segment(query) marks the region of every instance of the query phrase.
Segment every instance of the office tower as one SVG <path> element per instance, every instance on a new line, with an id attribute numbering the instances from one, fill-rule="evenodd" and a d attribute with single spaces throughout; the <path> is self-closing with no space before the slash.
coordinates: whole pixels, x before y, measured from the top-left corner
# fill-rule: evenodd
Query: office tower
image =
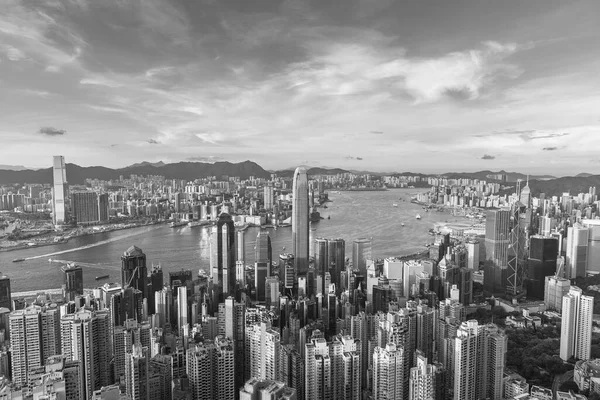
<path id="1" fill-rule="evenodd" d="M 320 331 L 315 331 L 309 343 L 305 344 L 305 367 L 306 371 L 305 378 L 305 393 L 306 399 L 330 399 L 332 395 L 331 393 L 332 387 L 331 360 L 329 354 L 329 347 L 326 341 L 323 337 L 316 337 L 315 332 L 320 335 Z"/>
<path id="2" fill-rule="evenodd" d="M 242 263 L 243 265 L 245 262 L 245 233 L 243 230 L 239 230 L 238 232 L 237 230 L 237 261 Z"/>
<path id="3" fill-rule="evenodd" d="M 403 374 L 405 352 L 403 348 L 393 343 L 387 343 L 385 348 L 380 347 L 376 347 L 373 354 L 373 391 L 373 400 L 405 399 L 404 386 L 404 372 Z"/>
<path id="4" fill-rule="evenodd" d="M 540 299 L 544 298 L 544 293 L 546 281 L 546 277 L 553 276 L 556 272 L 557 266 L 558 246 L 558 242 L 555 238 L 538 236 L 537 235 L 530 238 L 530 249 L 528 263 L 528 296 Z"/>
<path id="5" fill-rule="evenodd" d="M 508 261 L 506 271 L 506 279 L 503 283 L 505 288 L 505 293 L 515 296 L 523 291 L 523 283 L 525 274 L 526 260 L 528 251 L 527 244 L 527 230 L 529 229 L 527 225 L 523 225 L 524 221 L 522 218 L 523 214 L 519 214 L 517 209 L 515 209 L 513 215 L 515 223 L 509 234 L 510 241 L 508 249 Z"/>
<path id="6" fill-rule="evenodd" d="M 107 193 L 103 193 L 98 195 L 98 210 L 99 222 L 108 222 L 109 220 L 109 198 Z"/>
<path id="7" fill-rule="evenodd" d="M 238 388 L 243 384 L 244 380 L 245 350 L 245 304 L 236 302 L 233 297 L 228 297 L 225 301 L 225 336 L 231 339 L 234 348 L 236 364 L 235 367 L 235 387 Z"/>
<path id="8" fill-rule="evenodd" d="M 328 240 L 324 238 L 316 238 L 314 242 L 314 268 L 317 275 L 321 277 L 321 281 L 320 286 L 322 289 L 325 287 L 324 283 L 325 273 L 328 268 Z"/>
<path id="9" fill-rule="evenodd" d="M 17 310 L 12 312 L 9 317 L 9 324 L 11 344 L 11 351 L 12 381 L 18 386 L 26 386 L 28 383 L 28 377 L 31 368 L 42 366 L 44 364 L 43 353 L 41 317 L 39 310 L 35 308 L 27 308 L 29 309 Z"/>
<path id="10" fill-rule="evenodd" d="M 264 189 L 264 206 L 265 210 L 272 210 L 273 208 L 273 197 L 274 195 L 273 190 L 273 186 L 271 185 L 265 185 L 263 191 Z"/>
<path id="11" fill-rule="evenodd" d="M 411 368 L 410 376 L 409 393 L 408 400 L 443 400 L 445 393 L 442 392 L 443 386 L 441 381 L 443 380 L 441 366 L 428 364 L 428 358 L 421 352 L 417 350 L 416 357 L 416 367 Z"/>
<path id="12" fill-rule="evenodd" d="M 474 320 L 461 323 L 457 331 L 454 340 L 453 369 L 454 379 L 454 400 L 476 400 L 481 398 L 502 399 L 502 382 L 505 365 L 505 356 L 507 348 L 507 337 L 494 325 L 481 326 Z"/>
<path id="13" fill-rule="evenodd" d="M 331 283 L 335 285 L 336 294 L 340 293 L 341 284 L 340 279 L 342 271 L 345 270 L 345 241 L 340 238 L 335 239 L 329 239 L 328 242 L 327 270 L 330 274 L 331 278 Z"/>
<path id="14" fill-rule="evenodd" d="M 265 287 L 265 303 L 267 307 L 273 306 L 275 307 L 279 307 L 280 291 L 280 281 L 278 276 L 271 276 L 266 278 Z"/>
<path id="15" fill-rule="evenodd" d="M 165 286 L 162 290 L 155 292 L 155 312 L 158 316 L 158 327 L 162 327 L 166 325 L 171 323 L 172 294 L 171 289 Z"/>
<path id="16" fill-rule="evenodd" d="M 284 383 L 284 382 L 272 380 L 263 380 L 253 377 L 248 380 L 239 391 L 239 396 L 240 400 L 261 400 L 265 399 L 274 400 L 295 400 L 300 398 L 297 395 L 296 389 L 291 388 Z"/>
<path id="17" fill-rule="evenodd" d="M 208 341 L 196 345 L 187 350 L 186 355 L 187 360 L 186 365 L 187 373 L 193 398 L 199 400 L 207 400 L 218 399 L 231 400 L 235 399 L 236 388 L 234 382 L 234 369 L 235 365 L 233 345 L 231 339 L 218 335 L 214 342 Z"/>
<path id="18" fill-rule="evenodd" d="M 566 361 L 573 357 L 582 360 L 589 360 L 591 351 L 592 323 L 594 301 L 593 297 L 583 295 L 582 289 L 572 285 L 568 293 L 563 297 L 560 348 L 560 356 L 562 360 Z"/>
<path id="19" fill-rule="evenodd" d="M 162 381 L 160 386 L 160 390 L 157 394 L 159 399 L 168 400 L 172 400 L 172 358 L 168 355 L 161 354 L 157 354 L 151 359 L 149 364 L 151 373 L 160 376 Z"/>
<path id="20" fill-rule="evenodd" d="M 506 266 L 508 262 L 508 248 L 510 241 L 509 232 L 510 234 L 510 211 L 506 210 L 489 210 L 486 215 L 486 232 L 485 237 L 486 259 L 492 261 L 499 266 Z"/>
<path id="21" fill-rule="evenodd" d="M 68 222 L 67 206 L 68 186 L 66 175 L 66 168 L 63 156 L 53 156 L 53 182 L 52 195 L 53 217 L 53 223 L 58 226 L 63 225 Z"/>
<path id="22" fill-rule="evenodd" d="M 110 309 L 113 326 L 118 326 L 123 324 L 128 319 L 134 319 L 141 323 L 143 315 L 143 303 L 142 292 L 131 287 L 122 289 L 110 298 Z"/>
<path id="23" fill-rule="evenodd" d="M 480 242 L 476 240 L 470 240 L 466 242 L 467 255 L 468 253 L 467 268 L 468 268 L 474 271 L 479 271 L 480 251 Z"/>
<path id="24" fill-rule="evenodd" d="M 86 224 L 98 222 L 100 218 L 99 213 L 100 208 L 99 207 L 98 195 L 96 192 L 86 191 L 76 192 L 71 193 L 72 216 L 77 224 Z"/>
<path id="25" fill-rule="evenodd" d="M 180 269 L 182 270 L 169 272 L 169 285 L 174 292 L 180 286 L 187 286 L 193 282 L 193 274 L 191 269 L 185 269 Z"/>
<path id="26" fill-rule="evenodd" d="M 353 250 L 352 255 L 353 269 L 358 271 L 364 276 L 366 276 L 367 264 L 367 260 L 372 260 L 372 239 L 362 238 L 358 238 L 353 241 Z"/>
<path id="27" fill-rule="evenodd" d="M 122 264 L 121 274 L 122 278 L 121 282 L 122 288 L 131 287 L 138 290 L 142 293 L 142 298 L 147 298 L 147 275 L 146 256 L 138 246 L 131 246 L 126 250 L 121 258 Z"/>
<path id="28" fill-rule="evenodd" d="M 155 293 L 163 289 L 164 284 L 164 280 L 163 271 L 160 265 L 154 266 L 153 264 L 150 274 L 150 280 L 148 290 L 148 295 L 147 299 L 148 303 L 148 316 L 156 313 Z"/>
<path id="29" fill-rule="evenodd" d="M 583 226 L 589 230 L 588 237 L 587 256 L 586 275 L 595 275 L 600 273 L 600 220 L 592 220 L 588 219 L 583 221 Z"/>
<path id="30" fill-rule="evenodd" d="M 309 210 L 308 187 L 308 181 L 307 172 L 304 167 L 297 167 L 294 173 L 293 180 L 293 190 L 292 194 L 293 198 L 292 213 L 292 248 L 295 259 L 296 276 L 304 276 L 308 270 L 309 248 Z"/>
<path id="31" fill-rule="evenodd" d="M 528 178 L 525 186 L 521 191 L 519 198 L 520 196 L 520 202 L 527 208 L 531 208 L 531 190 L 528 184 Z"/>
<path id="32" fill-rule="evenodd" d="M 574 279 L 577 277 L 585 277 L 586 275 L 587 262 L 588 258 L 589 228 L 585 227 L 578 223 L 573 226 L 568 228 L 567 233 L 567 239 L 565 265 L 565 277 L 568 279 Z"/>
<path id="33" fill-rule="evenodd" d="M 552 218 L 548 216 L 541 216 L 539 219 L 539 234 L 543 236 L 549 236 L 551 232 L 552 228 Z"/>
<path id="34" fill-rule="evenodd" d="M 0 308 L 6 308 L 12 311 L 13 307 L 12 303 L 11 290 L 10 278 L 4 275 L 0 275 Z"/>
<path id="35" fill-rule="evenodd" d="M 114 366 L 114 382 L 124 388 L 126 383 L 126 377 L 127 361 L 125 355 L 132 352 L 133 345 L 139 345 L 143 347 L 150 347 L 150 327 L 148 323 L 140 324 L 135 320 L 129 319 L 124 322 L 122 326 L 114 326 L 112 344 L 113 342 Z"/>
<path id="36" fill-rule="evenodd" d="M 568 294 L 571 286 L 569 279 L 562 278 L 554 275 L 552 276 L 547 276 L 545 279 L 544 302 L 548 310 L 555 310 L 561 313 L 562 309 L 562 305 L 563 297 Z"/>
<path id="37" fill-rule="evenodd" d="M 216 224 L 213 228 L 210 240 L 210 259 L 211 277 L 215 286 L 216 284 L 221 292 L 219 302 L 231 295 L 235 295 L 235 287 L 236 283 L 235 274 L 235 235 L 233 219 L 228 213 L 221 213 Z"/>
<path id="38" fill-rule="evenodd" d="M 187 330 L 185 330 L 189 327 L 188 322 L 188 305 L 187 286 L 181 286 L 178 288 L 177 305 L 177 325 L 179 336 L 183 337 Z"/>
<path id="39" fill-rule="evenodd" d="M 267 277 L 271 275 L 272 255 L 271 240 L 269 234 L 266 230 L 260 230 L 257 236 L 255 244 L 255 277 L 256 299 L 260 302 L 265 302 L 265 281 Z"/>
<path id="40" fill-rule="evenodd" d="M 111 384 L 110 369 L 109 364 L 112 357 L 112 352 L 110 344 L 110 319 L 107 311 L 95 311 L 84 310 L 71 314 L 65 315 L 61 319 L 62 355 L 66 357 L 66 361 L 79 361 L 81 365 L 83 386 L 82 391 L 82 398 L 90 400 L 94 391 Z"/>
<path id="41" fill-rule="evenodd" d="M 64 274 L 63 296 L 66 302 L 74 301 L 76 296 L 83 296 L 83 275 L 82 268 L 74 263 L 69 263 L 61 268 Z"/>

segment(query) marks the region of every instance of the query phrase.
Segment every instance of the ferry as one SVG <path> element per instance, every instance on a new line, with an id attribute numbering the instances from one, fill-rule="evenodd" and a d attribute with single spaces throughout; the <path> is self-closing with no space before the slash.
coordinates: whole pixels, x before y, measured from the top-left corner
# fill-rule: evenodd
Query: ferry
<path id="1" fill-rule="evenodd" d="M 417 220 L 420 220 L 421 218 L 420 214 L 417 214 L 416 217 Z"/>
<path id="2" fill-rule="evenodd" d="M 174 221 L 169 224 L 169 227 L 174 228 L 181 226 L 187 225 L 187 222 L 176 222 Z"/>
<path id="3" fill-rule="evenodd" d="M 13 262 L 20 262 L 25 261 L 25 258 L 16 258 L 18 259 L 14 259 Z"/>
<path id="4" fill-rule="evenodd" d="M 95 279 L 98 280 L 96 281 L 105 279 L 109 278 L 110 275 L 104 275 L 100 276 L 96 276 Z"/>

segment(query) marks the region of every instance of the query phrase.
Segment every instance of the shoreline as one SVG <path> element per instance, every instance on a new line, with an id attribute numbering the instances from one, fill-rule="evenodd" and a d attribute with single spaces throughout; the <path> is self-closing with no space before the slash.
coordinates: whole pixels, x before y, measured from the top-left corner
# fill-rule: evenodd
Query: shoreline
<path id="1" fill-rule="evenodd" d="M 168 223 L 170 221 L 156 221 L 156 222 L 137 224 L 130 226 L 116 227 L 100 231 L 87 232 L 69 237 L 63 240 L 56 242 L 40 243 L 36 243 L 34 246 L 30 246 L 26 243 L 20 243 L 14 246 L 8 247 L 1 247 L 0 252 L 6 252 L 45 247 L 55 245 L 63 244 L 67 244 L 69 241 L 71 239 L 104 233 L 108 233 L 123 230 L 155 225 L 164 224 Z"/>

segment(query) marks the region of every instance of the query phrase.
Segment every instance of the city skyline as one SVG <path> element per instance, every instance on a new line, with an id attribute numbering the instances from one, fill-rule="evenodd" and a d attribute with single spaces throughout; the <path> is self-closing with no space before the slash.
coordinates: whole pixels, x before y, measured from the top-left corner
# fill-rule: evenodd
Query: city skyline
<path id="1" fill-rule="evenodd" d="M 425 172 L 445 170 L 449 162 L 457 170 L 509 169 L 529 173 L 573 174 L 600 171 L 600 161 L 593 151 L 600 145 L 597 86 L 593 85 L 599 62 L 591 50 L 599 41 L 594 17 L 600 8 L 595 1 L 562 2 L 548 1 L 480 3 L 472 0 L 449 3 L 354 0 L 342 7 L 322 2 L 297 1 L 249 3 L 234 1 L 185 3 L 159 0 L 98 5 L 86 0 L 32 4 L 11 0 L 0 6 L 0 87 L 5 94 L 0 104 L 6 115 L 0 126 L 4 164 L 44 167 L 49 156 L 61 153 L 74 164 L 119 167 L 142 161 L 242 161 L 250 158 L 269 169 L 281 169 L 300 164 L 375 171 L 416 170 Z"/>

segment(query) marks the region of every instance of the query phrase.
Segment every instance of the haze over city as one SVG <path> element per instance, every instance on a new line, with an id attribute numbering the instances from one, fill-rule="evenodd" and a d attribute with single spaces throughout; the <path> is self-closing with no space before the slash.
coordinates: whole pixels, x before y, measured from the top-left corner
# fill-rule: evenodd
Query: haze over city
<path id="1" fill-rule="evenodd" d="M 600 10 L 598 1 L 530 1 L 524 2 L 351 0 L 342 2 L 314 1 L 88 1 L 84 0 L 31 2 L 7 0 L 0 7 L 0 66 L 2 163 L 46 168 L 50 155 L 61 154 L 74 164 L 119 167 L 142 161 L 239 161 L 250 159 L 273 170 L 302 164 L 379 171 L 445 172 L 455 170 L 503 169 L 560 175 L 600 171 L 596 149 L 600 148 L 600 99 L 597 75 L 599 69 L 597 16 Z"/>

